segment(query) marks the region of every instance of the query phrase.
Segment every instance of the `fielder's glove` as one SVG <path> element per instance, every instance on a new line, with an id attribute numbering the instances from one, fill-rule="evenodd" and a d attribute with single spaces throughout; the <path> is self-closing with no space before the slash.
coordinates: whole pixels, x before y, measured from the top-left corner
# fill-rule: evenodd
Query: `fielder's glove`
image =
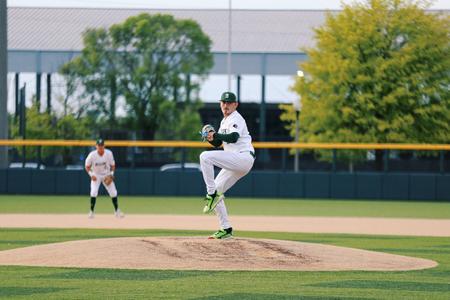
<path id="1" fill-rule="evenodd" d="M 202 138 L 202 141 L 206 141 L 207 137 L 209 132 L 211 132 L 215 133 L 215 130 L 213 126 L 209 124 L 207 124 L 203 126 L 200 132 L 199 132 Z"/>
<path id="2" fill-rule="evenodd" d="M 114 176 L 112 175 L 108 175 L 104 178 L 103 182 L 108 186 L 114 181 Z"/>

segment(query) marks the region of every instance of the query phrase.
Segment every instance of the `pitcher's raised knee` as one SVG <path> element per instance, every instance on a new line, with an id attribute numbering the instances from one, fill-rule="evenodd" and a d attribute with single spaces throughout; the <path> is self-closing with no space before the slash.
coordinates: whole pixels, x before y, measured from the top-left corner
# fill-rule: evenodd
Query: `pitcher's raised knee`
<path id="1" fill-rule="evenodd" d="M 200 159 L 200 163 L 202 162 L 206 162 L 211 158 L 209 158 L 211 154 L 210 151 L 205 151 L 201 153 L 199 157 Z"/>

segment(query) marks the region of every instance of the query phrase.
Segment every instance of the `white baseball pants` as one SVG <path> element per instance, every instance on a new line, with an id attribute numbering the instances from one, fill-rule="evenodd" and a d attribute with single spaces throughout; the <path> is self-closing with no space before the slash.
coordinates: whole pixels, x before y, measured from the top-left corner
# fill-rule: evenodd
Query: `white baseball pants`
<path id="1" fill-rule="evenodd" d="M 241 178 L 247 174 L 251 169 L 254 162 L 254 158 L 248 151 L 239 153 L 217 150 L 205 151 L 200 154 L 200 163 L 208 194 L 212 194 L 216 191 L 221 194 L 223 194 L 237 182 Z M 223 198 L 216 206 L 215 211 L 219 219 L 220 226 L 225 229 L 231 227 L 228 217 L 226 207 Z M 214 165 L 222 169 L 214 180 Z"/>
<path id="2" fill-rule="evenodd" d="M 94 174 L 95 178 L 96 176 L 96 181 L 91 180 L 91 185 L 90 196 L 93 197 L 97 197 L 100 185 L 101 183 L 104 186 L 108 193 L 111 198 L 117 197 L 117 190 L 114 181 L 108 186 L 103 182 L 103 179 L 108 175 L 100 175 Z"/>

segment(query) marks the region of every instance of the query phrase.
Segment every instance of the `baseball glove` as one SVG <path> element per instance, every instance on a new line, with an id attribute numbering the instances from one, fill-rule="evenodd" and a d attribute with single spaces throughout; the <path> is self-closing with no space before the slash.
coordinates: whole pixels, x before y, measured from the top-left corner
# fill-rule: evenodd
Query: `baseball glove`
<path id="1" fill-rule="evenodd" d="M 103 182 L 108 186 L 114 181 L 114 176 L 112 175 L 108 175 L 104 178 Z"/>
<path id="2" fill-rule="evenodd" d="M 206 141 L 206 139 L 208 135 L 209 132 L 215 132 L 215 130 L 213 126 L 209 124 L 207 124 L 203 126 L 200 132 L 201 138 L 202 136 L 202 141 Z"/>

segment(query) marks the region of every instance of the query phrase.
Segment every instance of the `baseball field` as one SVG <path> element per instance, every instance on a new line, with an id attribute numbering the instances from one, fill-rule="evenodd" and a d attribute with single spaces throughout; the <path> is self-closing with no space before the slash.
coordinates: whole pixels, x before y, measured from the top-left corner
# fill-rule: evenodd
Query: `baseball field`
<path id="1" fill-rule="evenodd" d="M 421 269 L 406 271 L 373 271 L 361 269 L 340 271 L 214 270 L 163 268 L 150 269 L 101 267 L 51 267 L 4 264 L 0 266 L 0 297 L 7 299 L 31 298 L 36 299 L 159 299 L 370 299 L 450 299 L 450 207 L 449 203 L 423 202 L 325 200 L 235 199 L 226 200 L 235 231 L 234 242 L 268 239 L 320 246 L 335 246 L 424 259 L 438 263 Z M 202 201 L 197 198 L 147 197 L 120 197 L 120 206 L 126 215 L 124 219 L 113 218 L 111 201 L 105 197 L 98 198 L 95 219 L 87 219 L 88 198 L 60 196 L 0 196 L 0 262 L 2 254 L 13 250 L 39 249 L 40 245 L 59 243 L 54 245 L 108 241 L 131 241 L 135 238 L 149 242 L 158 238 L 182 237 L 203 243 L 217 226 L 215 217 L 201 215 Z M 97 258 L 88 250 L 93 248 L 79 249 L 78 255 L 88 260 L 119 261 L 133 256 L 134 252 L 111 244 L 111 247 L 96 247 Z M 240 259 L 238 250 L 234 257 L 214 252 L 203 252 L 199 260 L 221 257 L 223 265 L 233 265 L 236 259 Z M 232 245 L 227 240 L 215 245 L 220 252 Z M 70 249 L 65 256 L 70 261 Z M 346 257 L 341 260 L 353 260 Z"/>

